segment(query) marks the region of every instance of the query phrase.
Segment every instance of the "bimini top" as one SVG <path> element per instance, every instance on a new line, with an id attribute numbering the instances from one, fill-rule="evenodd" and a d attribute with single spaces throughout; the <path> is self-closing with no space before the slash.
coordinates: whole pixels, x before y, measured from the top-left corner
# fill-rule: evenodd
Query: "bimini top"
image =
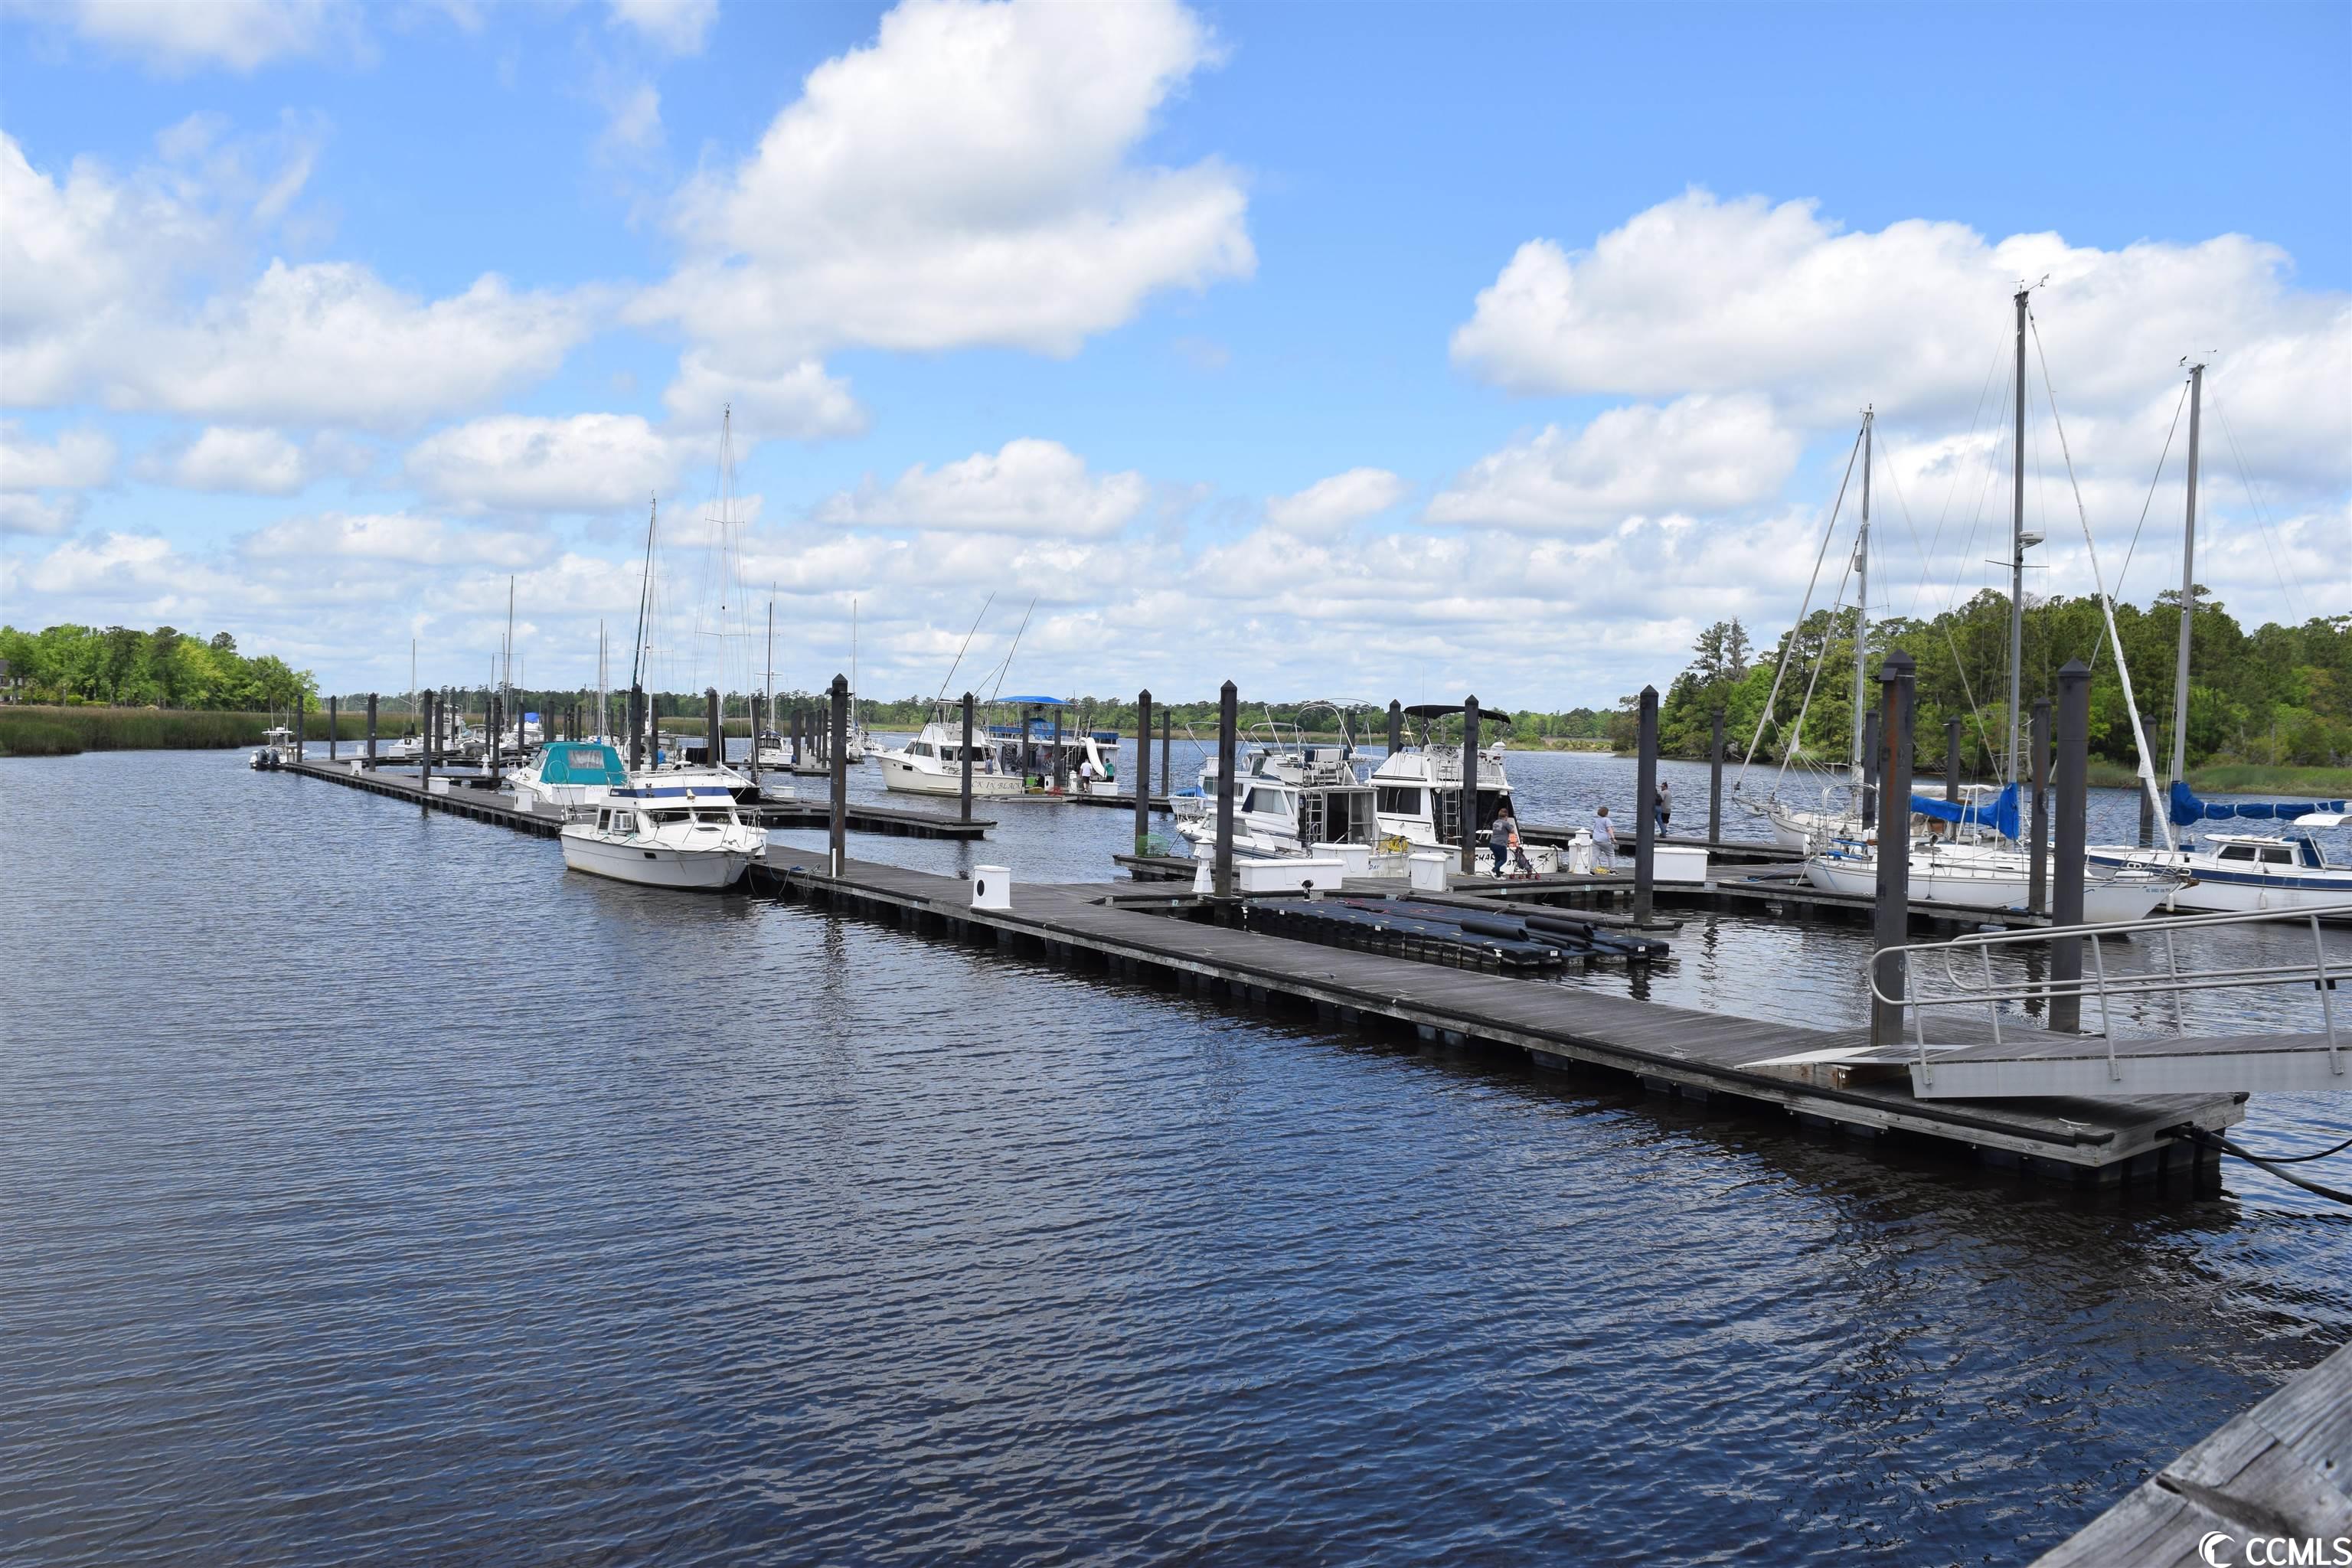
<path id="1" fill-rule="evenodd" d="M 1003 696 L 993 700 L 998 703 L 1023 706 L 1039 706 L 1066 707 L 1075 705 L 1067 700 L 1049 696 L 1031 695 Z"/>
<path id="2" fill-rule="evenodd" d="M 597 742 L 560 742 L 545 747 L 539 777 L 546 784 L 598 785 L 618 788 L 627 784 L 627 774 L 616 749 L 609 743 Z"/>
<path id="3" fill-rule="evenodd" d="M 2293 821 L 2307 815 L 2345 813 L 2347 807 L 2346 800 L 2287 802 L 2207 802 L 2194 795 L 2184 783 L 2177 780 L 2169 785 L 2168 814 L 2174 826 L 2188 826 L 2200 820 L 2222 820 L 2231 819 Z"/>
<path id="4" fill-rule="evenodd" d="M 1417 718 L 1434 719 L 1465 712 L 1465 704 L 1417 704 L 1405 707 L 1402 712 Z M 1511 717 L 1507 712 L 1481 706 L 1480 711 L 1481 721 L 1491 720 L 1502 722 L 1511 722 Z"/>

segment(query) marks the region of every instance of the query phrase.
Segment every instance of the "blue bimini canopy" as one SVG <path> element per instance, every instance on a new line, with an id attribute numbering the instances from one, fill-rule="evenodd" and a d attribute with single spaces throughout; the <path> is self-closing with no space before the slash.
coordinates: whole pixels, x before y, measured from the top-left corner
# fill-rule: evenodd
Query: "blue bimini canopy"
<path id="1" fill-rule="evenodd" d="M 600 785 L 617 788 L 627 784 L 627 776 L 618 752 L 609 743 L 562 742 L 547 747 L 541 775 L 541 782 L 550 784 Z"/>
<path id="2" fill-rule="evenodd" d="M 1911 798 L 1912 813 L 1955 824 L 1991 826 L 2000 836 L 2014 839 L 2020 837 L 2019 785 L 2011 782 L 1991 803 L 1980 805 L 1936 799 L 1914 794 Z"/>
<path id="3" fill-rule="evenodd" d="M 2297 817 L 2315 813 L 2341 813 L 2347 809 L 2346 801 L 2217 803 L 2205 802 L 2193 795 L 2183 782 L 2175 780 L 2169 787 L 2168 816 L 2175 826 L 2189 826 L 2201 820 L 2243 819 L 2292 821 Z"/>
<path id="4" fill-rule="evenodd" d="M 995 700 L 999 703 L 1022 706 L 1040 706 L 1061 707 L 1073 706 L 1067 700 L 1047 696 L 1027 695 L 1004 696 Z"/>

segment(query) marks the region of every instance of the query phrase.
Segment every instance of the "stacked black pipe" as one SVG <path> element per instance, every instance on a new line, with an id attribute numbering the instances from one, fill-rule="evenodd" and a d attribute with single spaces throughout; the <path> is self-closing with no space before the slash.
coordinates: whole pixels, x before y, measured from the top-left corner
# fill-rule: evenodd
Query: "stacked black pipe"
<path id="1" fill-rule="evenodd" d="M 1570 961 L 1616 957 L 1643 962 L 1666 955 L 1664 941 L 1623 934 L 1569 916 L 1486 911 L 1406 899 L 1328 898 L 1315 900 L 1254 900 L 1245 907 L 1246 925 L 1267 934 L 1457 967 L 1512 973 L 1558 967 Z"/>

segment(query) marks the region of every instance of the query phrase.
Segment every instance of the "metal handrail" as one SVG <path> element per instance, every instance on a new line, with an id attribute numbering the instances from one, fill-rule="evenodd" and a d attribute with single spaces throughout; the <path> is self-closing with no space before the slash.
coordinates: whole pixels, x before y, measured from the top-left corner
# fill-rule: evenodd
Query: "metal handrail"
<path id="1" fill-rule="evenodd" d="M 1927 1081 L 1933 1082 L 1925 1029 L 1925 1012 L 1929 1006 L 1986 1005 L 1995 1045 L 2001 1043 L 1999 1003 L 2015 1000 L 2097 999 L 2111 1080 L 2119 1082 L 2123 1074 L 2116 1058 L 2110 1008 L 2112 997 L 2170 994 L 2176 1030 L 2184 1026 L 2179 995 L 2189 989 L 2224 989 L 2299 983 L 2315 984 L 2321 999 L 2331 1074 L 2346 1072 L 2333 1002 L 2334 977 L 2329 973 L 2321 924 L 2322 919 L 2352 919 L 2352 902 L 2302 910 L 2179 915 L 2156 920 L 2050 927 L 2028 931 L 1971 933 L 1952 939 L 1884 948 L 1873 953 L 1867 973 L 1874 1001 L 1911 1010 L 1918 1064 Z M 2284 921 L 2308 922 L 2315 944 L 2312 963 L 2182 972 L 2173 940 L 2176 931 Z M 1994 980 L 1990 951 L 1995 946 L 2048 942 L 2060 938 L 2089 938 L 2093 973 L 2088 976 L 2003 987 Z M 2165 938 L 2166 970 L 2109 977 L 2105 963 L 2102 936 L 2161 934 Z M 1909 954 L 1941 954 L 1944 980 L 1954 988 L 1948 995 L 1915 995 Z M 1985 975 L 1982 987 L 1969 990 L 1953 965 L 1970 948 L 1976 949 Z M 1890 954 L 1904 954 L 1902 995 L 1888 995 L 1883 986 L 1881 959 Z"/>

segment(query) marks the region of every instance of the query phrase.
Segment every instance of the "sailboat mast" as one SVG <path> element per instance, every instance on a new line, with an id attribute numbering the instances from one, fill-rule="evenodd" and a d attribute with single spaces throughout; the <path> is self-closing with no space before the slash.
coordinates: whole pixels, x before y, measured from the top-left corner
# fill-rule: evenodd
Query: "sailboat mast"
<path id="1" fill-rule="evenodd" d="M 1853 647 L 1853 691 L 1852 722 L 1852 763 L 1854 782 L 1858 786 L 1865 776 L 1867 759 L 1864 756 L 1864 716 L 1867 700 L 1866 645 L 1869 622 L 1868 603 L 1868 578 L 1873 413 L 1866 408 L 1863 429 L 1863 478 L 1861 519 L 1857 536 L 1856 557 L 1859 584 L 1857 600 L 1858 619 Z"/>
<path id="2" fill-rule="evenodd" d="M 2013 782 L 2022 779 L 2021 735 L 2023 551 L 2025 547 L 2023 513 L 2026 340 L 2029 290 L 2021 287 L 2015 296 L 2015 372 L 2012 445 L 2013 448 L 2012 566 L 2008 715 L 2008 778 Z"/>
<path id="3" fill-rule="evenodd" d="M 2206 365 L 2200 363 L 2191 366 L 2186 508 L 2179 626 L 2178 641 L 2172 742 L 2169 774 L 2171 783 L 2184 781 L 2194 599 L 2194 561 L 2199 475 L 2202 374 Z"/>

